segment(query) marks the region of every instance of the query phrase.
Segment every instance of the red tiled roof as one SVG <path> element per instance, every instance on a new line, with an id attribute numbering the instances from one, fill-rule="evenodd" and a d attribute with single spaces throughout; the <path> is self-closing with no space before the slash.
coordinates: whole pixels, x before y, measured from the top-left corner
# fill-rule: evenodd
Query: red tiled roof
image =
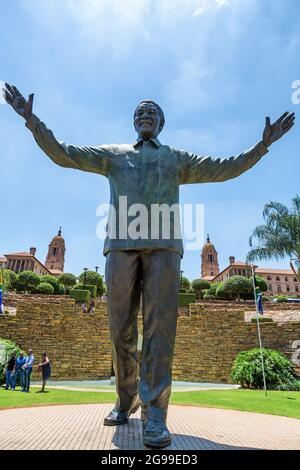
<path id="1" fill-rule="evenodd" d="M 259 274 L 259 273 L 263 274 L 267 274 L 288 275 L 293 275 L 294 277 L 294 274 L 292 270 L 275 269 L 271 268 L 256 268 L 255 271 L 255 273 Z"/>
<path id="2" fill-rule="evenodd" d="M 202 276 L 201 279 L 209 281 L 213 280 L 215 277 L 215 275 L 210 276 L 208 275 L 204 276 Z"/>
<path id="3" fill-rule="evenodd" d="M 29 253 L 25 252 L 21 252 L 17 253 L 10 253 L 5 255 L 5 257 L 13 256 L 24 257 L 33 257 L 33 255 Z"/>

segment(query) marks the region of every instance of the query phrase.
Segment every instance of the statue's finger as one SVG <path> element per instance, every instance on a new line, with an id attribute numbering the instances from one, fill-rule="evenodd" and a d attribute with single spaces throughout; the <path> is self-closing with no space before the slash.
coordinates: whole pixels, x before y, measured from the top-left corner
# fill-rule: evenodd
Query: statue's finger
<path id="1" fill-rule="evenodd" d="M 282 121 L 282 126 L 284 126 L 290 122 L 293 122 L 295 119 L 295 115 L 293 114 L 292 116 L 292 114 L 288 116 Z"/>
<path id="2" fill-rule="evenodd" d="M 6 100 L 9 104 L 12 104 L 13 100 L 13 98 L 10 93 L 6 90 L 5 91 L 4 95 Z"/>
<path id="3" fill-rule="evenodd" d="M 266 127 L 269 127 L 271 124 L 270 118 L 268 115 L 265 119 L 265 123 Z"/>
<path id="4" fill-rule="evenodd" d="M 29 97 L 29 103 L 32 105 L 34 98 L 34 94 L 30 94 Z"/>
<path id="5" fill-rule="evenodd" d="M 284 113 L 277 119 L 276 123 L 277 122 L 278 123 L 282 121 L 289 113 L 289 111 L 288 111 Z"/>
<path id="6" fill-rule="evenodd" d="M 293 122 L 291 123 L 287 126 L 283 128 L 284 133 L 288 132 L 294 125 L 295 123 Z"/>
<path id="7" fill-rule="evenodd" d="M 6 88 L 11 95 L 14 96 L 15 94 L 14 90 L 13 89 L 10 84 L 5 83 Z"/>
<path id="8" fill-rule="evenodd" d="M 12 88 L 17 96 L 22 97 L 22 95 L 19 91 L 15 86 L 12 86 Z"/>

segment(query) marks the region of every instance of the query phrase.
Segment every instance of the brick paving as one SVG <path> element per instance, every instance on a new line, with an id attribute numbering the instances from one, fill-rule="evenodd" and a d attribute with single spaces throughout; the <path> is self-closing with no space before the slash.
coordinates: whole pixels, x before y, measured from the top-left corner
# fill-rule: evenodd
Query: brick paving
<path id="1" fill-rule="evenodd" d="M 136 450 L 143 449 L 140 416 L 139 411 L 130 419 L 127 425 L 116 427 L 106 427 L 101 423 L 113 406 L 109 404 L 90 404 L 84 405 L 51 406 L 5 410 L 0 411 L 0 450 L 38 449 L 61 450 L 102 450 L 127 449 Z M 300 420 L 283 417 L 219 409 L 184 406 L 170 406 L 169 412 L 168 425 L 173 437 L 172 445 L 166 449 L 183 450 L 216 450 L 253 449 L 300 450 Z"/>

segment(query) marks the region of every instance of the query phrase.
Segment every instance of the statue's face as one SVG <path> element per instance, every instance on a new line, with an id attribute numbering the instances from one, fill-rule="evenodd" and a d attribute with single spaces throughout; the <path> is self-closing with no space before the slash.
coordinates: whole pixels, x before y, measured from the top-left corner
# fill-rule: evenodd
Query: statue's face
<path id="1" fill-rule="evenodd" d="M 150 138 L 154 138 L 158 135 L 161 130 L 161 120 L 160 115 L 158 109 L 154 104 L 150 103 L 143 103 L 139 105 L 135 112 L 134 119 L 134 125 L 135 129 L 139 136 L 145 140 L 149 140 Z"/>

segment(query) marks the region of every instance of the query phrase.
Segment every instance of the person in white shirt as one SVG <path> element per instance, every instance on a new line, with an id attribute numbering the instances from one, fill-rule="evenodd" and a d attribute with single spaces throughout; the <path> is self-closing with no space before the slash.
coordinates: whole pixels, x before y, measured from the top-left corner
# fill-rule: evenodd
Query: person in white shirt
<path id="1" fill-rule="evenodd" d="M 25 374 L 24 381 L 24 385 L 22 389 L 21 388 L 21 392 L 29 392 L 30 384 L 30 377 L 31 375 L 34 362 L 34 357 L 32 348 L 28 350 L 28 355 L 26 358 L 26 360 L 24 366 L 23 366 Z"/>

